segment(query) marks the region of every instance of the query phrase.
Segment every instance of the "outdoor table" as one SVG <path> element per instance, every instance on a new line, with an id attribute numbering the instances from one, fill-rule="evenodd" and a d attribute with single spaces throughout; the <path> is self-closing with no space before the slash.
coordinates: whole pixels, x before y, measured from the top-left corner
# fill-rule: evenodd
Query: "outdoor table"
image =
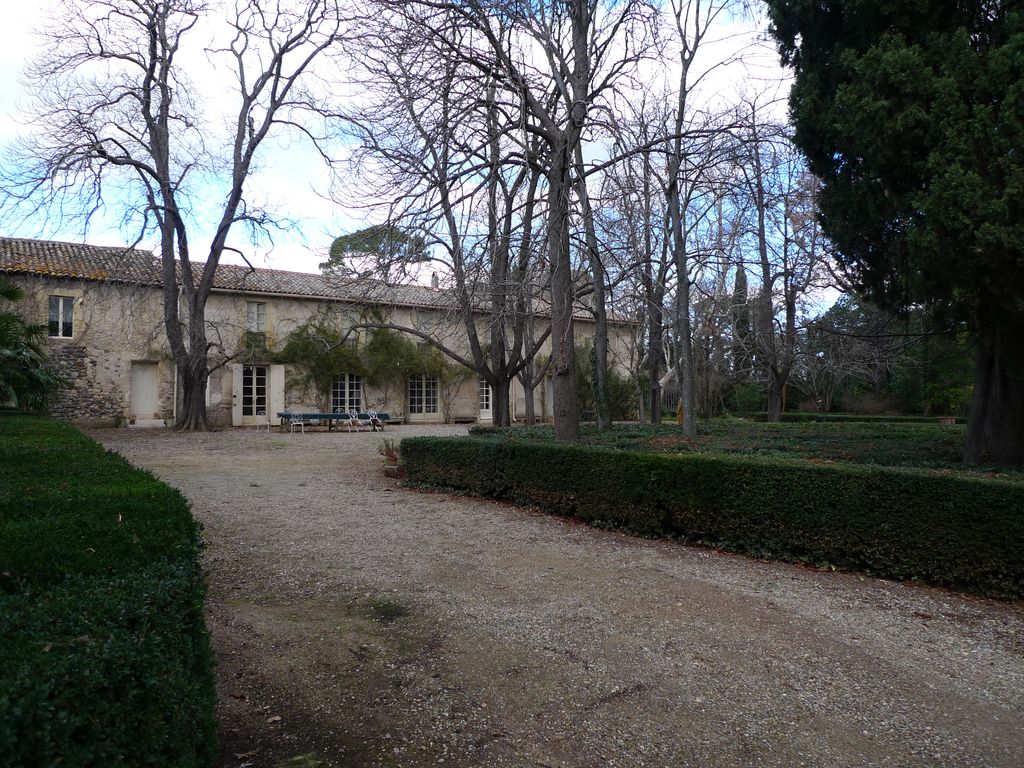
<path id="1" fill-rule="evenodd" d="M 315 420 L 321 422 L 325 420 L 328 424 L 328 431 L 333 431 L 335 425 L 334 422 L 340 420 L 348 421 L 350 417 L 348 413 L 334 412 L 303 412 L 287 411 L 276 412 L 281 421 L 282 429 L 291 419 L 298 418 L 306 422 Z M 377 418 L 383 426 L 389 423 L 389 413 L 377 413 Z M 370 415 L 361 411 L 358 415 L 359 421 L 370 421 Z"/>

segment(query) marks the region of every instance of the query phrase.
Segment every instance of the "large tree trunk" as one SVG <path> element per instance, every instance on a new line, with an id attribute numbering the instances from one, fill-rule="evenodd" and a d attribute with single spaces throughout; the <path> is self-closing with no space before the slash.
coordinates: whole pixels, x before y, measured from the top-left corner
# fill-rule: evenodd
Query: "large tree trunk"
<path id="1" fill-rule="evenodd" d="M 650 395 L 650 421 L 652 425 L 662 424 L 662 404 L 661 363 L 664 353 L 664 337 L 662 331 L 663 316 L 660 304 L 656 306 L 651 304 L 650 311 L 648 376 Z"/>
<path id="2" fill-rule="evenodd" d="M 680 305 L 677 307 L 676 330 L 679 348 L 677 359 L 677 378 L 683 414 L 683 433 L 688 436 L 696 435 L 696 401 L 694 391 L 694 370 L 689 309 L 689 287 L 684 273 L 680 283 L 677 299 Z"/>
<path id="3" fill-rule="evenodd" d="M 1024 349 L 1021 345 L 1021 336 L 1004 328 L 987 338 L 980 338 L 976 362 L 974 396 L 970 414 L 964 458 L 968 464 L 993 464 L 1009 466 L 1024 466 Z"/>
<path id="4" fill-rule="evenodd" d="M 594 369 L 594 394 L 598 429 L 609 429 L 612 425 L 612 421 L 608 391 L 608 334 L 605 295 L 606 288 L 604 270 L 596 253 L 591 252 L 592 272 L 594 283 L 595 334 L 594 341 L 595 362 Z"/>
<path id="5" fill-rule="evenodd" d="M 161 253 L 163 288 L 164 327 L 175 363 L 180 392 L 176 413 L 174 428 L 183 431 L 209 431 L 206 410 L 206 388 L 209 377 L 205 328 L 205 294 L 197 295 L 190 270 L 184 268 L 180 296 L 175 255 L 176 245 L 181 258 L 178 263 L 188 261 L 188 244 L 173 223 L 176 212 L 170 202 L 161 222 Z M 183 314 L 188 318 L 186 324 L 180 320 Z M 171 197 L 168 191 L 163 199 L 170 201 Z"/>
<path id="6" fill-rule="evenodd" d="M 179 368 L 179 380 L 182 394 L 180 405 L 175 422 L 175 429 L 200 432 L 209 430 L 206 411 L 206 390 L 208 379 L 206 360 L 191 360 L 189 365 L 183 368 Z"/>
<path id="7" fill-rule="evenodd" d="M 676 365 L 679 394 L 683 418 L 682 423 L 684 435 L 691 436 L 696 435 L 696 403 L 694 391 L 694 365 L 692 347 L 692 332 L 690 314 L 689 264 L 685 232 L 683 203 L 679 195 L 679 161 L 677 156 L 671 159 L 672 169 L 670 173 L 672 180 L 669 187 L 668 200 L 672 233 L 672 253 L 676 268 L 677 282 L 675 327 L 678 350 Z"/>
<path id="8" fill-rule="evenodd" d="M 585 180 L 585 169 L 581 143 L 577 143 L 575 153 L 577 179 L 577 196 L 580 202 L 589 261 L 593 284 L 593 307 L 595 323 L 594 350 L 595 354 L 594 375 L 594 400 L 598 429 L 609 429 L 612 425 L 608 392 L 608 339 L 606 297 L 606 278 L 604 266 L 600 257 L 593 212 Z"/>
<path id="9" fill-rule="evenodd" d="M 570 167 L 568 142 L 563 138 L 553 149 L 551 166 L 549 172 L 549 212 L 548 253 L 551 270 L 551 339 L 552 349 L 550 370 L 552 377 L 554 436 L 556 441 L 577 441 L 579 434 L 574 329 L 572 313 L 574 288 L 570 255 L 568 223 L 569 194 L 568 173 Z"/>
<path id="10" fill-rule="evenodd" d="M 533 367 L 532 364 L 526 367 L 519 380 L 524 392 L 524 419 L 526 424 L 531 426 L 536 423 L 536 415 L 533 378 Z"/>
<path id="11" fill-rule="evenodd" d="M 506 427 L 511 425 L 510 416 L 510 381 L 506 379 L 491 385 L 492 406 L 492 423 L 496 426 Z"/>

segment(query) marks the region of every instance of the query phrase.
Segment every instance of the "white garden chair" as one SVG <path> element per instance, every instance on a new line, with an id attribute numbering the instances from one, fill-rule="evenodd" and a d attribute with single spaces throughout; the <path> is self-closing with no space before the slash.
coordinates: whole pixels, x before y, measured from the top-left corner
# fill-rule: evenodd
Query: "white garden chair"
<path id="1" fill-rule="evenodd" d="M 354 426 L 357 432 L 362 426 L 367 426 L 369 422 L 362 420 L 357 410 L 351 408 L 348 412 L 349 419 L 348 420 L 348 431 L 351 432 Z"/>
<path id="2" fill-rule="evenodd" d="M 307 423 L 300 414 L 292 414 L 288 416 L 289 429 L 289 433 L 292 433 L 296 427 L 299 427 L 302 434 L 304 434 L 304 428 Z"/>
<path id="3" fill-rule="evenodd" d="M 384 426 L 383 421 L 379 418 L 378 411 L 371 409 L 367 411 L 367 415 L 369 418 L 369 424 L 373 432 L 384 431 Z"/>
<path id="4" fill-rule="evenodd" d="M 258 410 L 256 413 L 256 423 L 257 431 L 265 427 L 269 435 L 271 429 L 271 421 L 269 416 L 265 410 Z"/>

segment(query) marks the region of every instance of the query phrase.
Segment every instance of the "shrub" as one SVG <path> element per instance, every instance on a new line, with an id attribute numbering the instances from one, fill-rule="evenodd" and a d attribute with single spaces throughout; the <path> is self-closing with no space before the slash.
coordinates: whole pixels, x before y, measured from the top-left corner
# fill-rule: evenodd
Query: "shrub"
<path id="1" fill-rule="evenodd" d="M 596 406 L 595 396 L 597 365 L 595 349 L 592 340 L 588 339 L 576 346 L 575 356 L 578 362 L 576 369 L 576 381 L 579 411 L 588 420 L 596 419 Z M 628 377 L 621 374 L 611 366 L 606 372 L 607 402 L 609 416 L 613 420 L 625 420 L 635 418 L 637 411 L 635 383 Z"/>
<path id="2" fill-rule="evenodd" d="M 0 627 L 0 659 L 0 765 L 36 766 L 135 765 L 209 766 L 213 758 L 213 689 L 212 658 L 203 618 L 203 587 L 198 561 L 198 529 L 181 494 L 64 425 L 41 419 L 6 417 L 0 420 Z"/>
<path id="3" fill-rule="evenodd" d="M 1024 485 L 927 471 L 708 454 L 668 455 L 512 440 L 473 438 L 412 438 L 402 441 L 409 483 L 445 487 L 537 506 L 546 511 L 579 517 L 594 524 L 627 529 L 643 535 L 663 535 L 754 555 L 862 571 L 889 578 L 916 579 L 991 595 L 1017 597 L 1024 594 Z"/>
<path id="4" fill-rule="evenodd" d="M 729 395 L 727 403 L 730 410 L 737 412 L 744 412 L 755 411 L 766 406 L 766 397 L 760 385 L 753 381 L 742 381 L 734 386 Z"/>

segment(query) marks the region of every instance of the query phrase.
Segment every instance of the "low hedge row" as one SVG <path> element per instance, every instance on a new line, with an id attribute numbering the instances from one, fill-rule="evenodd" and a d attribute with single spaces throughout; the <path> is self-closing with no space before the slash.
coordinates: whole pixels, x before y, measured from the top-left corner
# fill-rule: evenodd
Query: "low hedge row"
<path id="1" fill-rule="evenodd" d="M 214 757 L 212 656 L 203 616 L 203 584 L 198 560 L 199 532 L 182 495 L 69 427 L 47 419 L 7 415 L 0 419 L 0 628 L 0 766 L 210 766 Z"/>
<path id="2" fill-rule="evenodd" d="M 409 483 L 450 489 L 537 506 L 548 512 L 579 517 L 594 524 L 631 530 L 642 535 L 662 535 L 758 556 L 837 567 L 897 579 L 913 579 L 994 596 L 1024 597 L 1024 485 L 917 470 L 708 454 L 671 455 L 487 438 L 421 438 L 403 439 L 402 450 Z"/>

